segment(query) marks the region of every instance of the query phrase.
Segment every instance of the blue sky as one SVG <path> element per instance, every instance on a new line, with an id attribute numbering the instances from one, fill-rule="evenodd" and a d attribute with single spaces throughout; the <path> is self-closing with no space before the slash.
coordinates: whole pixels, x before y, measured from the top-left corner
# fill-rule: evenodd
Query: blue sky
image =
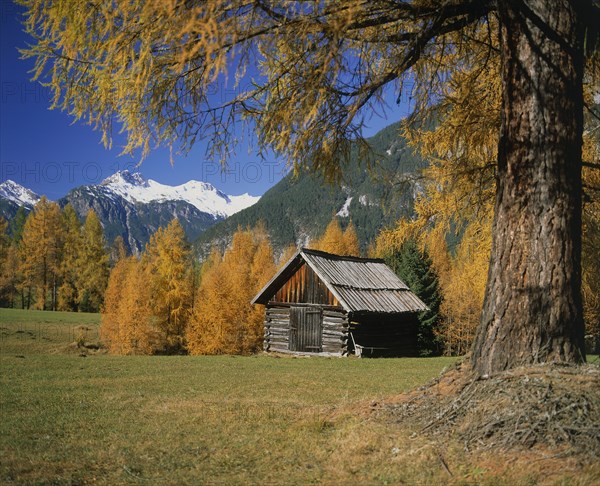
<path id="1" fill-rule="evenodd" d="M 32 62 L 20 60 L 17 48 L 25 46 L 28 40 L 20 25 L 21 9 L 8 0 L 0 0 L 0 84 L 1 88 L 0 107 L 0 181 L 11 179 L 51 199 L 57 199 L 67 193 L 69 189 L 85 184 L 95 184 L 121 169 L 140 170 L 145 177 L 170 185 L 181 184 L 192 179 L 210 182 L 225 193 L 235 195 L 248 192 L 253 195 L 261 195 L 281 179 L 285 171 L 284 160 L 261 160 L 246 144 L 235 147 L 235 154 L 224 173 L 218 164 L 205 156 L 206 146 L 200 143 L 186 156 L 175 155 L 173 167 L 169 161 L 169 152 L 167 148 L 154 150 L 137 169 L 138 158 L 119 155 L 124 138 L 114 133 L 113 149 L 107 151 L 100 141 L 100 134 L 83 123 L 74 123 L 68 115 L 57 110 L 50 110 L 50 92 L 38 83 L 30 82 Z M 387 119 L 372 117 L 365 135 L 371 135 L 408 113 L 405 104 L 397 107 L 392 104 Z"/>

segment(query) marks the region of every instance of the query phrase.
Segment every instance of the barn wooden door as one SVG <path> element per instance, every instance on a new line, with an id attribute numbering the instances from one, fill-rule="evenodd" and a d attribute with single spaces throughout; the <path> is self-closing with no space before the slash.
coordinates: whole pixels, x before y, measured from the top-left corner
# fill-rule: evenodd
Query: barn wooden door
<path id="1" fill-rule="evenodd" d="M 313 352 L 322 352 L 322 316 L 321 309 L 314 307 L 291 307 L 290 312 L 290 324 L 289 347 L 290 351 Z"/>

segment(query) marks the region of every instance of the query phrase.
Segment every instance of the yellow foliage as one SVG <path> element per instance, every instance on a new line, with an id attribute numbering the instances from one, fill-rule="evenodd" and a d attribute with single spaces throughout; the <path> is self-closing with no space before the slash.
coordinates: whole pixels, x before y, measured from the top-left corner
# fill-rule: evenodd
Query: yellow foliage
<path id="1" fill-rule="evenodd" d="M 151 238 L 146 248 L 142 258 L 145 273 L 147 277 L 147 284 L 151 290 L 151 297 L 149 302 L 155 321 L 155 326 L 163 332 L 165 347 L 173 351 L 184 349 L 184 342 L 185 330 L 191 311 L 193 295 L 193 278 L 191 252 L 185 238 L 185 233 L 178 221 L 174 218 L 166 229 L 160 228 Z"/>
<path id="2" fill-rule="evenodd" d="M 100 332 L 101 338 L 111 353 L 120 354 L 152 354 L 161 348 L 161 341 L 158 329 L 154 326 L 154 320 L 149 303 L 151 294 L 141 262 L 134 257 L 129 257 L 118 262 L 111 272 L 105 298 L 104 310 L 102 314 Z"/>
<path id="3" fill-rule="evenodd" d="M 101 336 L 111 352 L 118 354 L 151 354 L 159 352 L 181 352 L 185 346 L 185 333 L 193 302 L 193 268 L 190 250 L 185 240 L 184 232 L 177 220 L 173 220 L 166 229 L 160 228 L 151 238 L 140 260 L 133 257 L 119 259 L 110 274 L 102 315 Z"/>
<path id="4" fill-rule="evenodd" d="M 57 310 L 57 295 L 59 282 L 62 245 L 61 216 L 60 209 L 58 205 L 42 197 L 28 217 L 24 226 L 20 250 L 22 262 L 21 268 L 24 279 L 23 286 L 28 288 L 35 297 L 34 307 L 38 309 L 48 309 Z"/>
<path id="5" fill-rule="evenodd" d="M 222 258 L 215 251 L 211 256 L 211 262 L 203 277 L 194 308 L 194 313 L 187 332 L 188 351 L 192 354 L 228 354 L 249 353 L 259 350 L 262 344 L 264 311 L 263 306 L 251 306 L 250 301 L 262 286 L 272 277 L 276 270 L 271 246 L 264 230 L 259 228 L 255 231 L 239 229 L 234 235 L 231 247 L 226 251 Z"/>
<path id="6" fill-rule="evenodd" d="M 295 245 L 294 246 L 293 244 L 286 247 L 280 256 L 277 262 L 277 266 L 279 270 L 280 269 L 297 253 L 298 249 Z"/>
<path id="7" fill-rule="evenodd" d="M 446 353 L 452 355 L 463 355 L 469 350 L 479 323 L 479 319 L 483 303 L 491 248 L 491 225 L 489 221 L 471 223 L 466 229 L 462 240 L 457 250 L 455 257 L 451 259 L 451 269 L 444 282 L 441 312 L 444 317 L 438 332 L 445 344 Z"/>
<path id="8" fill-rule="evenodd" d="M 343 236 L 344 254 L 348 256 L 360 256 L 360 247 L 356 230 L 352 221 L 350 221 L 344 232 Z"/>
<path id="9" fill-rule="evenodd" d="M 355 227 L 351 221 L 344 232 L 342 230 L 338 218 L 334 216 L 321 237 L 310 246 L 313 248 L 322 251 L 338 255 L 355 256 L 360 256 L 360 249 Z"/>

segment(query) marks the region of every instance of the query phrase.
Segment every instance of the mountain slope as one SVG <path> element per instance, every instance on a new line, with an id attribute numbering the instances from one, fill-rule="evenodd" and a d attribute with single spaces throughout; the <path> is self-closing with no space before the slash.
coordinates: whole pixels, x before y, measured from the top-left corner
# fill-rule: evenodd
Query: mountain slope
<path id="1" fill-rule="evenodd" d="M 22 206 L 28 211 L 32 209 L 35 204 L 39 201 L 40 196 L 28 189 L 18 184 L 11 180 L 6 180 L 0 184 L 0 216 L 7 220 L 12 219 L 16 214 L 20 206 Z"/>
<path id="2" fill-rule="evenodd" d="M 107 240 L 110 244 L 116 236 L 122 236 L 125 242 L 134 253 L 141 251 L 151 236 L 159 227 L 167 225 L 174 218 L 178 218 L 184 229 L 188 238 L 192 241 L 209 227 L 235 213 L 255 203 L 260 198 L 246 194 L 238 196 L 228 196 L 207 183 L 193 181 L 177 186 L 164 185 L 150 179 L 146 181 L 140 173 L 122 171 L 114 174 L 97 185 L 79 186 L 57 201 L 61 208 L 70 203 L 83 221 L 90 208 L 96 212 L 104 228 Z M 41 197 L 13 181 L 8 180 L 0 184 L 0 215 L 10 221 L 21 206 L 30 211 Z"/>
<path id="3" fill-rule="evenodd" d="M 134 253 L 141 251 L 151 236 L 159 227 L 167 225 L 174 218 L 178 218 L 189 240 L 193 240 L 209 227 L 253 203 L 260 198 L 247 195 L 237 196 L 228 196 L 207 183 L 191 181 L 179 186 L 168 186 L 152 180 L 147 180 L 138 172 L 121 171 L 114 174 L 97 185 L 82 186 L 71 191 L 57 202 L 62 206 L 70 203 L 82 219 L 91 208 L 96 212 L 102 222 L 107 240 L 111 242 L 118 236 L 122 236 L 125 242 Z"/>
<path id="4" fill-rule="evenodd" d="M 216 218 L 225 218 L 257 202 L 261 198 L 245 194 L 238 196 L 229 196 L 223 193 L 210 184 L 193 180 L 178 186 L 169 186 L 150 179 L 146 180 L 139 172 L 133 173 L 126 170 L 118 172 L 101 182 L 102 187 L 132 203 L 152 203 L 170 201 L 180 201 L 191 204 L 203 213 L 211 214 Z"/>
<path id="5" fill-rule="evenodd" d="M 233 233 L 239 227 L 253 226 L 260 221 L 264 222 L 276 251 L 280 251 L 290 243 L 304 245 L 322 233 L 333 215 L 337 214 L 346 225 L 351 219 L 356 228 L 363 251 L 382 228 L 402 216 L 412 216 L 415 195 L 419 190 L 417 174 L 427 164 L 412 153 L 398 133 L 399 123 L 394 123 L 368 140 L 375 156 L 373 166 L 369 170 L 360 161 L 357 153 L 353 154 L 352 159 L 344 171 L 344 179 L 341 186 L 326 185 L 320 178 L 305 172 L 296 177 L 289 175 L 264 194 L 258 203 L 215 225 L 200 235 L 195 244 L 199 256 L 205 256 L 214 244 L 224 248 L 230 241 Z"/>

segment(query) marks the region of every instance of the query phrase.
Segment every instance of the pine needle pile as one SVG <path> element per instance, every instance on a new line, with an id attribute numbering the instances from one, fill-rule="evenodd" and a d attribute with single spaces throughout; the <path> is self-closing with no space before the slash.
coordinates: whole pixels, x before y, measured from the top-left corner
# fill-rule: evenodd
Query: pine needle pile
<path id="1" fill-rule="evenodd" d="M 399 421 L 410 419 L 417 423 L 422 433 L 434 438 L 454 436 L 463 442 L 466 450 L 485 449 L 547 449 L 565 456 L 574 455 L 595 460 L 600 456 L 600 367 L 594 365 L 576 366 L 541 365 L 508 371 L 486 379 L 473 379 L 457 368 L 448 371 L 434 381 L 414 392 L 399 403 L 384 405 L 383 410 Z"/>

